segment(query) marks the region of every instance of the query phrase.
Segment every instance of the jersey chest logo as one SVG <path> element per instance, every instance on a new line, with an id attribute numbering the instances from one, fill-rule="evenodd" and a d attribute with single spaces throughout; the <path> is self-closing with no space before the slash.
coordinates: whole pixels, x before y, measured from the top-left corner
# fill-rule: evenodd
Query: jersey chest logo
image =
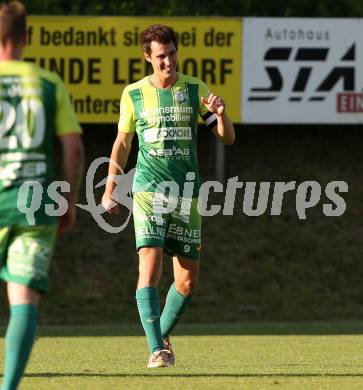
<path id="1" fill-rule="evenodd" d="M 184 102 L 186 99 L 185 93 L 182 91 L 176 91 L 174 97 L 175 97 L 175 101 L 180 104 Z"/>

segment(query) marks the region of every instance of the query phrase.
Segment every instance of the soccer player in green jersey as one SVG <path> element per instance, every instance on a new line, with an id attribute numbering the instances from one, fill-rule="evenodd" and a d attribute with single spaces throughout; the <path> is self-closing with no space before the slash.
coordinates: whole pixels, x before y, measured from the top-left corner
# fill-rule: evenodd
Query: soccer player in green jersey
<path id="1" fill-rule="evenodd" d="M 234 128 L 226 113 L 226 107 L 223 98 L 212 94 L 201 80 L 177 72 L 178 54 L 177 34 L 170 28 L 163 25 L 152 25 L 142 33 L 142 45 L 145 58 L 152 66 L 153 74 L 127 86 L 123 92 L 120 105 L 120 117 L 118 127 L 118 134 L 113 146 L 109 168 L 109 174 L 102 202 L 109 213 L 118 213 L 117 200 L 114 195 L 119 167 L 123 170 L 127 161 L 134 132 L 138 134 L 139 146 L 137 165 L 133 185 L 134 202 L 133 211 L 137 250 L 139 254 L 139 275 L 136 296 L 138 310 L 151 352 L 148 367 L 164 367 L 174 364 L 175 358 L 169 340 L 169 335 L 184 312 L 191 298 L 197 282 L 201 241 L 201 218 L 197 210 L 197 201 L 199 189 L 199 179 L 197 165 L 197 126 L 198 114 L 203 118 L 207 128 L 211 130 L 219 140 L 226 144 L 233 144 L 235 137 Z M 158 291 L 158 286 L 162 271 L 163 252 L 170 254 L 173 260 L 174 281 L 168 293 L 163 311 L 161 315 Z M 173 201 L 175 206 L 165 211 L 165 202 Z"/>
<path id="2" fill-rule="evenodd" d="M 18 0 L 0 4 L 0 202 L 0 278 L 6 282 L 10 311 L 10 316 L 5 339 L 5 366 L 3 378 L 2 390 L 12 390 L 16 389 L 24 371 L 33 346 L 37 324 L 38 308 L 41 294 L 46 293 L 48 289 L 48 271 L 57 232 L 61 234 L 70 230 L 75 223 L 78 188 L 83 169 L 83 147 L 80 135 L 81 130 L 70 102 L 69 96 L 61 79 L 55 74 L 20 60 L 26 41 L 26 10 Z M 64 195 L 68 204 L 68 208 L 64 215 L 57 218 L 46 210 L 57 209 L 48 191 L 53 180 L 53 146 L 55 136 L 59 137 L 63 150 L 63 163 L 65 179 L 69 184 L 69 192 Z M 29 209 L 30 205 L 34 205 L 32 218 L 23 211 Z M 25 186 L 28 190 L 25 197 L 20 195 Z"/>

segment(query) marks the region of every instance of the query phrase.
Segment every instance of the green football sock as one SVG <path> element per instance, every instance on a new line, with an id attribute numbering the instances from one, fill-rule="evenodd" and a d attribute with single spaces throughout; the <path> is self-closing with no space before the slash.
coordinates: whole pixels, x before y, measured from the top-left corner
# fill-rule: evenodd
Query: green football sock
<path id="1" fill-rule="evenodd" d="M 10 318 L 6 334 L 5 343 L 5 366 L 3 384 L 2 390 L 15 390 L 23 374 L 33 346 L 37 324 L 38 311 L 37 306 L 30 304 L 10 305 Z"/>
<path id="2" fill-rule="evenodd" d="M 136 290 L 136 295 L 137 305 L 140 317 L 141 322 L 144 329 L 151 352 L 154 352 L 163 349 L 163 341 L 161 336 L 160 323 L 160 307 L 158 289 L 155 287 L 145 287 Z"/>
<path id="3" fill-rule="evenodd" d="M 175 284 L 173 283 L 170 288 L 167 296 L 165 305 L 161 317 L 161 330 L 163 338 L 167 338 L 180 319 L 192 297 L 193 296 L 185 296 L 178 292 L 175 288 Z"/>

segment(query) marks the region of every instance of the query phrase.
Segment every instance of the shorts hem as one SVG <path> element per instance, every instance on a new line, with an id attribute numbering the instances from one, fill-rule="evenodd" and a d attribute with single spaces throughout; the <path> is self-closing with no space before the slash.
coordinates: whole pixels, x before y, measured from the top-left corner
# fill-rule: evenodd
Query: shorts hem
<path id="1" fill-rule="evenodd" d="M 187 254 L 178 252 L 178 251 L 168 249 L 164 252 L 166 253 L 170 256 L 177 255 L 181 256 L 186 259 L 189 259 L 195 261 L 199 261 L 200 259 L 200 255 L 198 256 L 194 256 Z"/>
<path id="2" fill-rule="evenodd" d="M 159 240 L 141 240 L 143 241 L 138 241 L 136 244 L 136 249 L 138 253 L 140 249 L 144 247 L 155 247 L 164 248 L 164 242 L 163 242 Z"/>
<path id="3" fill-rule="evenodd" d="M 44 288 L 44 284 L 42 285 L 41 285 L 37 282 L 36 282 L 19 277 L 11 275 L 0 275 L 0 279 L 4 281 L 5 282 L 11 282 L 23 285 L 31 288 L 42 294 L 44 294 L 48 293 L 48 286 Z"/>

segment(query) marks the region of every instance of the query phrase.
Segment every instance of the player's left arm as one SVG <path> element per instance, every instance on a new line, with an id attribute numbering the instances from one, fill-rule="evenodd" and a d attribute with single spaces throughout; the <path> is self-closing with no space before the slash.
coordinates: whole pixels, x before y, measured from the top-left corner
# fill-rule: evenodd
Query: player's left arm
<path id="1" fill-rule="evenodd" d="M 217 122 L 215 126 L 210 130 L 214 133 L 218 140 L 227 145 L 232 145 L 235 140 L 235 134 L 234 127 L 228 116 L 226 112 L 226 106 L 225 102 L 223 98 L 212 93 L 206 98 L 202 96 L 201 99 L 202 104 L 208 109 L 208 111 L 214 114 Z"/>
<path id="2" fill-rule="evenodd" d="M 70 192 L 64 195 L 72 206 L 76 204 L 79 196 L 79 192 L 84 170 L 84 148 L 82 140 L 80 134 L 70 133 L 72 134 L 66 134 L 60 137 L 59 136 L 63 151 L 63 170 L 64 178 L 70 185 Z"/>
<path id="3" fill-rule="evenodd" d="M 62 216 L 58 218 L 58 233 L 61 234 L 70 231 L 75 224 L 76 216 L 76 203 L 78 198 L 80 186 L 84 170 L 84 148 L 81 136 L 82 130 L 78 122 L 67 91 L 62 81 L 58 78 L 57 85 L 57 107 L 55 120 L 56 128 L 56 133 L 61 143 L 63 151 L 63 170 L 64 178 L 70 185 L 70 192 L 64 195 L 68 202 L 68 208 L 66 213 Z"/>
<path id="4" fill-rule="evenodd" d="M 60 141 L 63 149 L 63 172 L 65 181 L 70 184 L 70 192 L 62 195 L 67 199 L 68 205 L 66 213 L 58 218 L 58 233 L 61 234 L 68 232 L 73 228 L 76 220 L 76 203 L 78 199 L 80 186 L 84 168 L 84 149 L 80 134 L 66 134 L 60 137 Z"/>

